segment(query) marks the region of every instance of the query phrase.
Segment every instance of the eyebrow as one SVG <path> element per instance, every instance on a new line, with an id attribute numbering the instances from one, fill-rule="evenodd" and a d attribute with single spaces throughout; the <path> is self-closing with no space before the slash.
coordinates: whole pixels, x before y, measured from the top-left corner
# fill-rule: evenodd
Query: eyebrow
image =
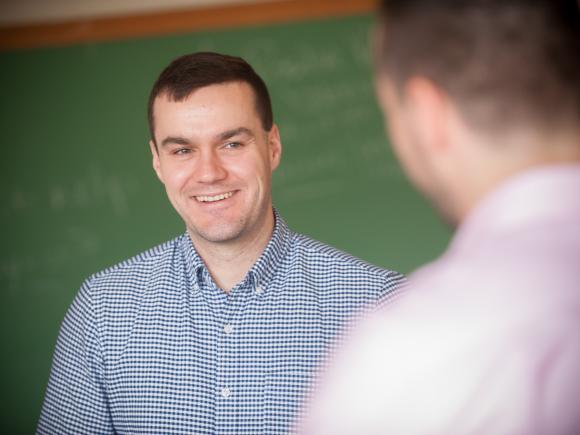
<path id="1" fill-rule="evenodd" d="M 231 138 L 241 134 L 245 134 L 253 137 L 254 135 L 253 131 L 246 127 L 239 127 L 234 129 L 228 130 L 218 134 L 217 139 L 221 141 L 224 141 Z M 162 147 L 172 144 L 179 145 L 190 145 L 193 143 L 191 141 L 185 138 L 181 137 L 167 136 L 161 143 Z"/>
<path id="2" fill-rule="evenodd" d="M 161 143 L 162 147 L 166 146 L 170 144 L 185 145 L 190 145 L 191 143 L 190 141 L 182 137 L 177 137 L 169 136 L 164 139 Z"/>
<path id="3" fill-rule="evenodd" d="M 221 133 L 217 136 L 219 140 L 223 141 L 229 139 L 233 137 L 241 134 L 245 134 L 253 137 L 254 133 L 249 129 L 245 127 L 238 127 L 238 128 L 226 131 Z"/>

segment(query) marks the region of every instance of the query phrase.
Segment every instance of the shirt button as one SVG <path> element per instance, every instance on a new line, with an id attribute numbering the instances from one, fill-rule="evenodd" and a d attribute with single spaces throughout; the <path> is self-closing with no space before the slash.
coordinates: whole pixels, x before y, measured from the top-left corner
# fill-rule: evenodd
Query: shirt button
<path id="1" fill-rule="evenodd" d="M 257 294 L 261 294 L 263 291 L 262 287 L 258 285 L 255 290 Z"/>
<path id="2" fill-rule="evenodd" d="M 227 398 L 231 396 L 231 390 L 228 388 L 223 388 L 221 391 L 221 396 L 225 398 Z"/>
<path id="3" fill-rule="evenodd" d="M 226 334 L 230 334 L 232 333 L 234 328 L 233 327 L 231 324 L 226 324 L 224 327 L 224 331 Z"/>

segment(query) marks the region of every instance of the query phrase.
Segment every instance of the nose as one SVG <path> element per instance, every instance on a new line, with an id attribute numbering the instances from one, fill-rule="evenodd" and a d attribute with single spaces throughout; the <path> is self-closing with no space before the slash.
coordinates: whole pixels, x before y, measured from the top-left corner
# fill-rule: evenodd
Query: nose
<path id="1" fill-rule="evenodd" d="M 201 153 L 197 162 L 196 169 L 196 177 L 198 182 L 203 183 L 212 183 L 223 180 L 227 177 L 227 172 L 220 159 L 214 150 Z"/>

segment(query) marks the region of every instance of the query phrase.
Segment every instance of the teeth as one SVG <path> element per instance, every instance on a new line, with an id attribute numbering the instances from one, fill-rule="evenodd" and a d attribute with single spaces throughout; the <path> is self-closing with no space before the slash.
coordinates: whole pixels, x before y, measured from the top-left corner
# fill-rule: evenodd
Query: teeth
<path id="1" fill-rule="evenodd" d="M 225 193 L 213 196 L 197 196 L 195 197 L 198 201 L 203 202 L 213 202 L 229 198 L 233 195 L 233 192 L 228 192 L 226 193 Z"/>

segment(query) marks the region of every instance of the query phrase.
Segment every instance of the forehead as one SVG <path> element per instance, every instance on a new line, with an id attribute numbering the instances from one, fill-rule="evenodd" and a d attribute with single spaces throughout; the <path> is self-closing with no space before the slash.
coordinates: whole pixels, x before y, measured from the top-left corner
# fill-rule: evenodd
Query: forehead
<path id="1" fill-rule="evenodd" d="M 170 126 L 174 127 L 180 124 L 187 124 L 207 129 L 211 124 L 217 127 L 235 123 L 239 123 L 235 127 L 250 125 L 260 121 L 256 108 L 254 91 L 246 82 L 228 82 L 226 83 L 209 85 L 195 90 L 182 100 L 176 101 L 166 92 L 159 95 L 155 100 L 153 106 L 153 114 L 156 133 Z"/>

